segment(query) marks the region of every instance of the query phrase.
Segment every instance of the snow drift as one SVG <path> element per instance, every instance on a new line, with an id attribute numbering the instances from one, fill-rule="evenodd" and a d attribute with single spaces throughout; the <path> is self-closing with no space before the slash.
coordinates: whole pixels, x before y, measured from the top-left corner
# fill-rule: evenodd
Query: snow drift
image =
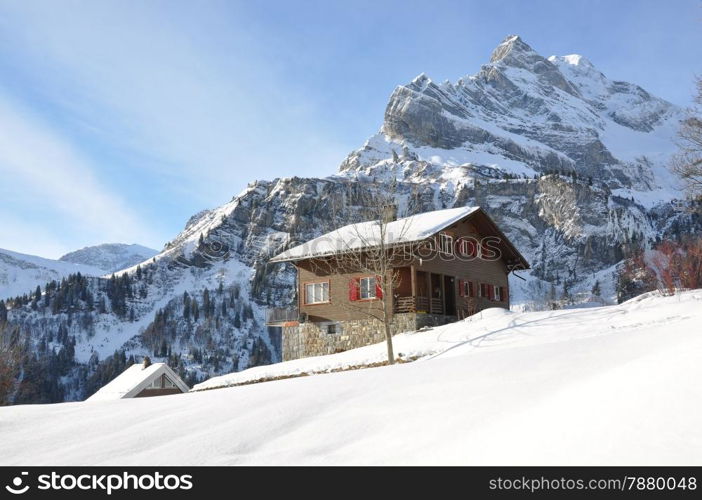
<path id="1" fill-rule="evenodd" d="M 702 464 L 702 430 L 697 419 L 702 407 L 701 365 L 702 347 L 702 289 L 669 297 L 647 294 L 618 306 L 546 312 L 512 313 L 492 309 L 465 322 L 396 337 L 397 351 L 425 356 L 414 363 L 304 377 L 166 397 L 99 402 L 9 407 L 0 409 L 1 464 L 6 465 L 79 465 L 272 464 L 542 464 L 637 465 Z M 306 371 L 374 359 L 383 346 L 372 346 L 336 355 L 265 367 L 268 375 L 289 372 L 296 362 Z"/>

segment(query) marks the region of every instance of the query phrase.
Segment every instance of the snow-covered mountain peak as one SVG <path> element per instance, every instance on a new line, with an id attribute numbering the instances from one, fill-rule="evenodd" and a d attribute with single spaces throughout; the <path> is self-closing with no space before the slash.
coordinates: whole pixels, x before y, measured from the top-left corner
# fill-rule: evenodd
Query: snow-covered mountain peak
<path id="1" fill-rule="evenodd" d="M 34 290 L 38 284 L 42 286 L 53 280 L 60 280 L 71 274 L 80 273 L 85 276 L 102 276 L 145 261 L 158 253 L 157 251 L 137 244 L 117 244 L 96 245 L 71 252 L 56 260 L 0 249 L 0 298 L 7 298 L 25 294 Z"/>
<path id="2" fill-rule="evenodd" d="M 607 118 L 622 126 L 641 132 L 650 132 L 671 118 L 674 123 L 679 117 L 680 110 L 672 104 L 658 97 L 654 96 L 639 86 L 628 82 L 610 80 L 583 56 L 574 54 L 563 56 L 552 56 L 548 58 L 559 70 L 577 89 L 585 101 L 597 111 L 605 114 Z"/>
<path id="3" fill-rule="evenodd" d="M 60 258 L 61 261 L 93 266 L 104 270 L 106 274 L 118 271 L 130 267 L 147 260 L 159 253 L 159 251 L 136 244 L 110 243 L 87 247 L 68 253 Z"/>
<path id="4" fill-rule="evenodd" d="M 541 57 L 528 44 L 523 41 L 519 35 L 509 35 L 495 48 L 491 55 L 490 63 L 503 62 L 507 64 L 521 63 L 523 60 L 537 57 Z"/>
<path id="5" fill-rule="evenodd" d="M 570 55 L 558 56 L 554 55 L 549 57 L 548 60 L 553 63 L 557 62 L 561 62 L 584 69 L 594 69 L 594 66 L 589 59 L 579 54 L 568 54 Z"/>
<path id="6" fill-rule="evenodd" d="M 432 83 L 432 80 L 423 72 L 413 79 L 409 86 L 415 90 L 419 91 L 423 91 L 428 85 Z"/>
<path id="7" fill-rule="evenodd" d="M 518 36 L 512 34 L 496 47 L 488 64 L 483 65 L 476 74 L 459 79 L 456 83 L 436 84 L 423 73 L 408 84 L 398 86 L 389 99 L 381 132 L 369 140 L 362 148 L 351 153 L 340 167 L 341 174 L 352 174 L 361 171 L 368 175 L 423 180 L 430 169 L 434 180 L 441 176 L 450 184 L 457 174 L 451 169 L 468 165 L 485 171 L 487 167 L 498 175 L 528 175 L 558 170 L 572 172 L 601 181 L 611 190 L 623 190 L 648 204 L 667 201 L 674 195 L 670 188 L 670 176 L 665 167 L 667 159 L 675 148 L 673 140 L 680 114 L 678 107 L 650 94 L 635 84 L 610 80 L 582 55 L 574 54 L 544 58 Z"/>

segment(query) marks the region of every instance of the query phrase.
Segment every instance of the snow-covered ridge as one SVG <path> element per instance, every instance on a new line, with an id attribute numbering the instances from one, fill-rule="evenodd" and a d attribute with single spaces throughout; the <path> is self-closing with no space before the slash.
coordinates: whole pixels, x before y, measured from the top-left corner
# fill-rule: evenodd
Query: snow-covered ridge
<path id="1" fill-rule="evenodd" d="M 86 247 L 69 253 L 56 260 L 0 249 L 0 299 L 9 298 L 33 292 L 36 286 L 43 286 L 50 281 L 59 280 L 71 274 L 80 273 L 85 276 L 103 276 L 137 264 L 152 258 L 158 251 L 136 244 L 126 244 L 114 243 Z"/>
<path id="2" fill-rule="evenodd" d="M 88 265 L 102 269 L 104 274 L 115 272 L 125 268 L 131 267 L 137 264 L 147 260 L 159 253 L 158 251 L 138 244 L 127 244 L 113 243 L 87 247 L 74 251 L 62 256 L 59 260 L 69 262 Z"/>
<path id="3" fill-rule="evenodd" d="M 37 285 L 44 286 L 48 281 L 59 280 L 67 275 L 79 272 L 87 276 L 99 276 L 105 273 L 103 269 L 93 266 L 82 264 L 49 259 L 31 255 L 23 254 L 0 248 L 0 299 L 4 299 L 33 292 Z"/>

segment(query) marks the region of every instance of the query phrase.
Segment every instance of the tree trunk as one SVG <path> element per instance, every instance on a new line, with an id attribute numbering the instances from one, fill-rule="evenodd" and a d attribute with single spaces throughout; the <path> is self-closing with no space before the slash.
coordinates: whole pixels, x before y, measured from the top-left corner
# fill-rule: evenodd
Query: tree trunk
<path id="1" fill-rule="evenodd" d="M 385 322 L 385 334 L 387 347 L 388 363 L 390 364 L 394 364 L 394 357 L 392 337 L 390 325 L 389 321 L 386 317 Z"/>
<path id="2" fill-rule="evenodd" d="M 391 365 L 395 363 L 391 328 L 391 323 L 392 318 L 389 309 L 390 305 L 391 295 L 387 294 L 387 288 L 393 289 L 392 287 L 387 285 L 383 287 L 383 304 L 384 314 L 383 316 L 388 359 L 388 363 Z"/>

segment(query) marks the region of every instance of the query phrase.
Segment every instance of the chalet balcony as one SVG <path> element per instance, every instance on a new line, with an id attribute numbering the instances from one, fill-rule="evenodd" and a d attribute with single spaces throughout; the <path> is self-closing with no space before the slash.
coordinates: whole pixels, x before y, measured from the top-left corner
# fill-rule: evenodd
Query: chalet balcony
<path id="1" fill-rule="evenodd" d="M 285 308 L 271 307 L 266 309 L 266 325 L 271 326 L 286 326 L 286 324 L 299 322 L 300 314 L 297 307 L 287 307 Z"/>
<path id="2" fill-rule="evenodd" d="M 397 297 L 394 302 L 394 313 L 398 314 L 407 313 L 417 313 L 415 312 L 434 314 L 445 314 L 444 304 L 441 298 L 431 298 L 419 296 L 409 296 L 405 297 Z"/>

